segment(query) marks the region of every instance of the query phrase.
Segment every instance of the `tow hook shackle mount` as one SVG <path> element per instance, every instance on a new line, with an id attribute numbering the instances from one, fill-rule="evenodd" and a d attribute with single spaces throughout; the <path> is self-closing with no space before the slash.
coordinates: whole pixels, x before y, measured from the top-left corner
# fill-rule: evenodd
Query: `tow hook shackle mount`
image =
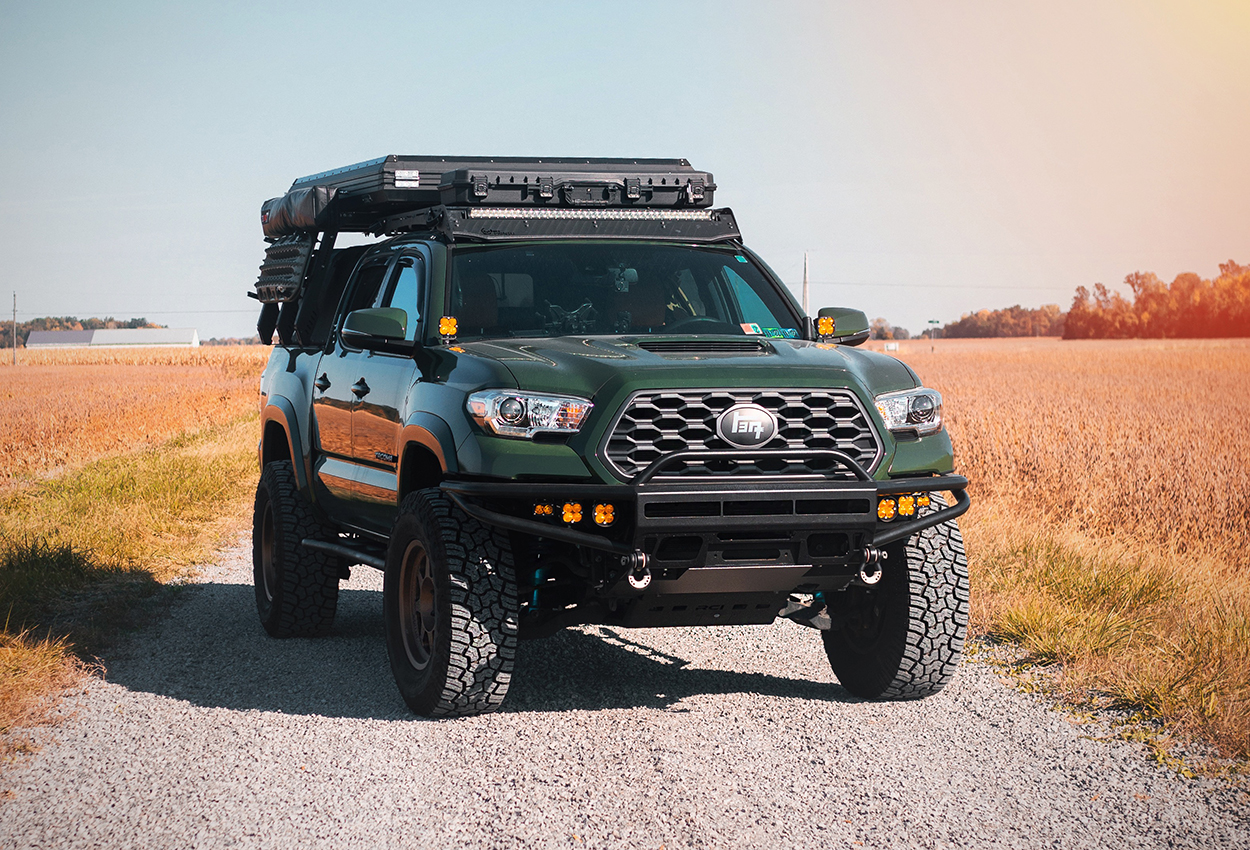
<path id="1" fill-rule="evenodd" d="M 859 572 L 859 579 L 862 584 L 868 586 L 873 586 L 880 582 L 882 575 L 882 562 L 888 558 L 888 553 L 872 546 L 864 548 L 862 555 L 862 562 Z"/>
<path id="2" fill-rule="evenodd" d="M 621 565 L 626 568 L 629 585 L 635 590 L 640 591 L 645 590 L 652 581 L 652 574 L 647 564 L 648 560 L 646 554 L 640 551 L 636 551 L 631 554 L 621 557 Z"/>

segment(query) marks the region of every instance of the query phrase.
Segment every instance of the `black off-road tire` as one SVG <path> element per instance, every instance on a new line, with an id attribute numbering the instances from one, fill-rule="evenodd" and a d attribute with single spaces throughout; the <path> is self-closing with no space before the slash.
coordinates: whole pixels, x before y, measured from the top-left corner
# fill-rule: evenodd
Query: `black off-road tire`
<path id="1" fill-rule="evenodd" d="M 402 500 L 388 549 L 383 593 L 387 648 L 393 674 L 401 695 L 413 712 L 428 717 L 465 716 L 495 711 L 501 706 L 508 690 L 516 654 L 518 634 L 519 601 L 509 539 L 507 533 L 485 526 L 465 514 L 437 488 L 411 493 Z"/>
<path id="2" fill-rule="evenodd" d="M 822 633 L 828 659 L 840 683 L 854 695 L 866 699 L 906 700 L 927 697 L 940 691 L 954 676 L 964 648 L 969 610 L 969 589 L 967 565 L 962 539 L 955 520 L 916 533 L 910 539 L 888 546 L 880 582 L 872 587 L 853 586 L 828 597 L 835 627 Z M 942 501 L 935 496 L 933 511 Z"/>
<path id="3" fill-rule="evenodd" d="M 267 633 L 278 638 L 321 635 L 330 629 L 335 617 L 339 585 L 339 563 L 333 556 L 303 547 L 302 540 L 324 534 L 324 530 L 310 506 L 298 492 L 291 461 L 276 461 L 264 465 L 255 497 L 253 531 L 253 554 L 255 597 L 260 620 Z"/>

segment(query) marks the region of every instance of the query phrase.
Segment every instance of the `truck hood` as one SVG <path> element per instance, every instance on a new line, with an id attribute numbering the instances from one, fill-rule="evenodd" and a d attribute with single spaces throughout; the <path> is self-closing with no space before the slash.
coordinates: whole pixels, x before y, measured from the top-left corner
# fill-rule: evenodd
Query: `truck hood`
<path id="1" fill-rule="evenodd" d="M 611 405 L 626 394 L 645 389 L 711 387 L 846 387 L 855 391 L 868 402 L 873 395 L 916 387 L 920 383 L 909 367 L 891 356 L 846 347 L 800 340 L 760 339 L 757 351 L 724 350 L 758 339 L 740 336 L 625 336 L 531 338 L 460 342 L 457 347 L 468 354 L 496 361 L 512 373 L 520 389 L 574 395 L 593 400 L 597 406 Z"/>

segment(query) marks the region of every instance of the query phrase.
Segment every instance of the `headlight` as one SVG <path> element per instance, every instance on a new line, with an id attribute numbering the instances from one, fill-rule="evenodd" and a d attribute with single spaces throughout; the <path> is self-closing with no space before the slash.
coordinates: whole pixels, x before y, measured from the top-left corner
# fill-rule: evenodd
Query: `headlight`
<path id="1" fill-rule="evenodd" d="M 586 399 L 536 393 L 515 392 L 506 390 L 489 390 L 470 394 L 466 406 L 470 414 L 479 424 L 497 434 L 510 437 L 530 438 L 539 433 L 573 434 L 577 432 L 593 407 L 592 403 Z"/>
<path id="2" fill-rule="evenodd" d="M 942 397 L 936 390 L 921 388 L 913 390 L 886 394 L 876 397 L 875 402 L 888 430 L 893 433 L 903 431 L 913 431 L 920 437 L 938 432 L 942 426 Z"/>

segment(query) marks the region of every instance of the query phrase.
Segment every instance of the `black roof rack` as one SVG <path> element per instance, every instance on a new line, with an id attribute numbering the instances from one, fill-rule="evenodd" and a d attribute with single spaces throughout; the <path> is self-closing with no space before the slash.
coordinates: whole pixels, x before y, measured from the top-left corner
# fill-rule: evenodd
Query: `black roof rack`
<path id="1" fill-rule="evenodd" d="M 453 223 L 492 218 L 473 215 L 467 211 L 479 207 L 558 211 L 566 209 L 570 221 L 623 221 L 635 222 L 629 229 L 652 227 L 668 231 L 670 221 L 686 221 L 682 229 L 705 231 L 704 239 L 713 235 L 707 228 L 688 224 L 712 220 L 702 215 L 691 218 L 664 215 L 662 211 L 709 211 L 716 188 L 710 173 L 696 170 L 684 159 L 534 158 L 500 157 L 432 157 L 391 155 L 296 179 L 287 194 L 262 204 L 262 226 L 267 239 L 321 231 L 392 232 L 405 229 L 440 229 L 452 238 L 491 238 L 491 226 L 450 227 Z M 660 217 L 613 217 L 606 215 L 578 215 L 576 211 L 612 210 L 660 213 Z M 570 230 L 556 218 L 542 215 L 520 217 L 529 222 L 545 220 L 547 230 Z M 722 228 L 715 228 L 721 240 L 728 237 Z"/>

